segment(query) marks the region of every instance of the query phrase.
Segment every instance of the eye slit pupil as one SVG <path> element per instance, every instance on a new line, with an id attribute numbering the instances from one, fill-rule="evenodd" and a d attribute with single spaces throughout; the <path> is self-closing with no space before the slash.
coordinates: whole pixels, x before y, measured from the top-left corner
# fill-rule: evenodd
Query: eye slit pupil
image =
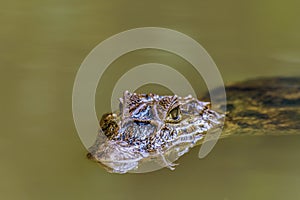
<path id="1" fill-rule="evenodd" d="M 170 118 L 172 118 L 174 120 L 178 120 L 179 118 L 179 107 L 175 107 L 177 108 L 172 109 L 169 114 Z"/>

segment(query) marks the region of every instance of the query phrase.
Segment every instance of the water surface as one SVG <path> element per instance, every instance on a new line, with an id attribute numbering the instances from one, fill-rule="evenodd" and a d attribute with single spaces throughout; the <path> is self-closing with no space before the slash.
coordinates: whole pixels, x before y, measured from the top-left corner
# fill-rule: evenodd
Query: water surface
<path id="1" fill-rule="evenodd" d="M 81 63 L 90 50 L 106 38 L 121 31 L 136 27 L 151 26 L 171 28 L 191 36 L 203 45 L 215 61 L 226 83 L 263 76 L 300 76 L 300 37 L 299 2 L 291 0 L 284 1 L 240 1 L 236 0 L 224 1 L 136 1 L 123 1 L 119 0 L 103 1 L 38 1 L 34 0 L 24 1 L 17 0 L 7 1 L 2 0 L 0 11 L 1 30 L 0 35 L 1 118 L 0 149 L 1 162 L 0 169 L 0 199 L 148 199 L 158 198 L 177 199 L 299 199 L 300 171 L 300 136 L 274 137 L 246 137 L 221 140 L 209 156 L 202 160 L 197 159 L 198 147 L 179 160 L 180 164 L 174 172 L 165 169 L 147 174 L 129 174 L 125 176 L 110 174 L 85 158 L 86 151 L 77 135 L 72 118 L 71 99 L 74 78 Z M 170 65 L 179 70 L 191 79 L 192 85 L 202 84 L 201 77 L 195 76 L 189 65 L 170 53 L 148 50 L 127 55 L 114 62 L 101 81 L 97 93 L 97 109 L 99 117 L 107 109 L 108 101 L 104 99 L 113 87 L 114 82 L 130 67 L 147 62 L 159 62 Z"/>

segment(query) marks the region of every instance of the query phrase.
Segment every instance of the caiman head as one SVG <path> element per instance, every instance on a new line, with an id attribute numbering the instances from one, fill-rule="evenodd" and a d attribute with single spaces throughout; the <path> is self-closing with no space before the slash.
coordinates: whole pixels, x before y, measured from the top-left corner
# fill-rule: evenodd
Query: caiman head
<path id="1" fill-rule="evenodd" d="M 110 169 L 109 171 L 120 173 L 125 173 L 130 170 L 137 169 L 140 162 L 148 158 L 158 157 L 162 158 L 162 165 L 167 166 L 172 169 L 172 163 L 167 158 L 170 153 L 176 154 L 175 160 L 185 153 L 199 141 L 201 140 L 207 131 L 220 125 L 220 120 L 223 116 L 214 111 L 210 110 L 210 103 L 201 101 L 191 96 L 184 97 L 172 96 L 161 96 L 153 94 L 142 94 L 130 93 L 126 91 L 120 101 L 120 106 L 119 111 L 103 115 L 100 124 L 101 130 L 94 145 L 89 150 L 88 156 L 101 163 Z"/>

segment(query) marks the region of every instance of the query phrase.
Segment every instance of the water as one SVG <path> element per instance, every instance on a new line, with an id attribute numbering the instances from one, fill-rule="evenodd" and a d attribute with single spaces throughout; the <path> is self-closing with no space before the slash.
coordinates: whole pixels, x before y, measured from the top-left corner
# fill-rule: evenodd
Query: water
<path id="1" fill-rule="evenodd" d="M 300 169 L 299 149 L 300 138 L 296 136 L 276 137 L 237 137 L 219 141 L 209 156 L 202 160 L 197 159 L 198 147 L 179 160 L 180 164 L 174 172 L 165 169 L 147 174 L 138 174 L 118 175 L 110 174 L 85 158 L 86 151 L 77 135 L 72 118 L 71 103 L 72 88 L 76 73 L 81 63 L 90 50 L 101 41 L 112 35 L 130 28 L 146 26 L 154 26 L 171 28 L 191 36 L 203 45 L 217 64 L 225 82 L 230 82 L 263 76 L 300 76 L 300 23 L 298 11 L 300 4 L 296 1 L 255 1 L 241 2 L 236 0 L 226 1 L 147 1 L 123 1 L 119 0 L 82 2 L 78 1 L 1 1 L 0 62 L 1 115 L 0 152 L 1 159 L 0 172 L 0 199 L 142 199 L 165 198 L 184 199 L 299 199 Z M 173 66 L 189 76 L 194 73 L 188 70 L 187 64 L 171 54 L 154 51 L 143 51 L 130 54 L 121 58 L 115 62 L 100 83 L 96 96 L 98 116 L 105 111 L 108 102 L 102 99 L 113 87 L 113 83 L 121 74 L 132 66 L 150 61 L 162 62 Z M 201 84 L 201 77 L 192 78 L 192 84 Z M 106 89 L 101 83 L 107 83 Z M 121 65 L 125 67 L 120 70 Z"/>

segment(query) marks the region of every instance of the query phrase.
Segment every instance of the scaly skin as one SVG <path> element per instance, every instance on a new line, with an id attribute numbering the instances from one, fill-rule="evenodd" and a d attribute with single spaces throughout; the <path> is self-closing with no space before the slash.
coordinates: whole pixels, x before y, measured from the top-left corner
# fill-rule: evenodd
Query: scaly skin
<path id="1" fill-rule="evenodd" d="M 100 163 L 106 167 L 108 171 L 116 173 L 125 173 L 132 170 L 138 170 L 141 164 L 148 161 L 155 161 L 163 167 L 174 169 L 173 161 L 177 160 L 181 156 L 189 151 L 189 149 L 201 143 L 208 130 L 212 130 L 216 128 L 220 128 L 223 116 L 216 111 L 211 111 L 208 96 L 202 98 L 205 102 L 200 101 L 190 96 L 186 97 L 168 96 L 160 96 L 152 94 L 133 94 L 125 92 L 120 104 L 120 110 L 115 113 L 110 113 L 103 115 L 100 124 L 102 130 L 106 137 L 99 133 L 95 143 L 89 150 L 88 157 Z M 234 135 L 276 135 L 299 134 L 300 130 L 300 78 L 263 78 L 230 85 L 226 86 L 227 101 L 227 105 L 218 105 L 221 110 L 226 106 L 228 111 L 226 115 L 225 125 L 221 137 L 222 138 Z"/>
<path id="2" fill-rule="evenodd" d="M 300 77 L 277 77 L 275 78 L 263 78 L 250 80 L 238 83 L 230 84 L 226 86 L 227 106 L 227 111 L 224 128 L 222 133 L 222 137 L 248 135 L 293 135 L 300 134 Z M 202 100 L 209 101 L 209 98 L 207 94 Z M 219 104 L 220 107 L 225 106 Z"/>
<path id="3" fill-rule="evenodd" d="M 124 173 L 138 168 L 138 164 L 150 159 L 160 161 L 160 165 L 174 170 L 172 161 L 177 159 L 200 141 L 208 130 L 221 126 L 220 120 L 223 116 L 209 109 L 210 103 L 200 101 L 190 96 L 184 98 L 175 96 L 160 96 L 152 94 L 133 94 L 126 91 L 120 103 L 120 111 L 115 113 L 110 113 L 103 115 L 100 124 L 102 130 L 106 137 L 104 143 L 100 133 L 96 142 L 89 150 L 90 152 L 88 156 L 106 166 L 111 172 L 120 173 Z M 170 153 L 173 153 L 173 158 L 170 158 Z"/>

